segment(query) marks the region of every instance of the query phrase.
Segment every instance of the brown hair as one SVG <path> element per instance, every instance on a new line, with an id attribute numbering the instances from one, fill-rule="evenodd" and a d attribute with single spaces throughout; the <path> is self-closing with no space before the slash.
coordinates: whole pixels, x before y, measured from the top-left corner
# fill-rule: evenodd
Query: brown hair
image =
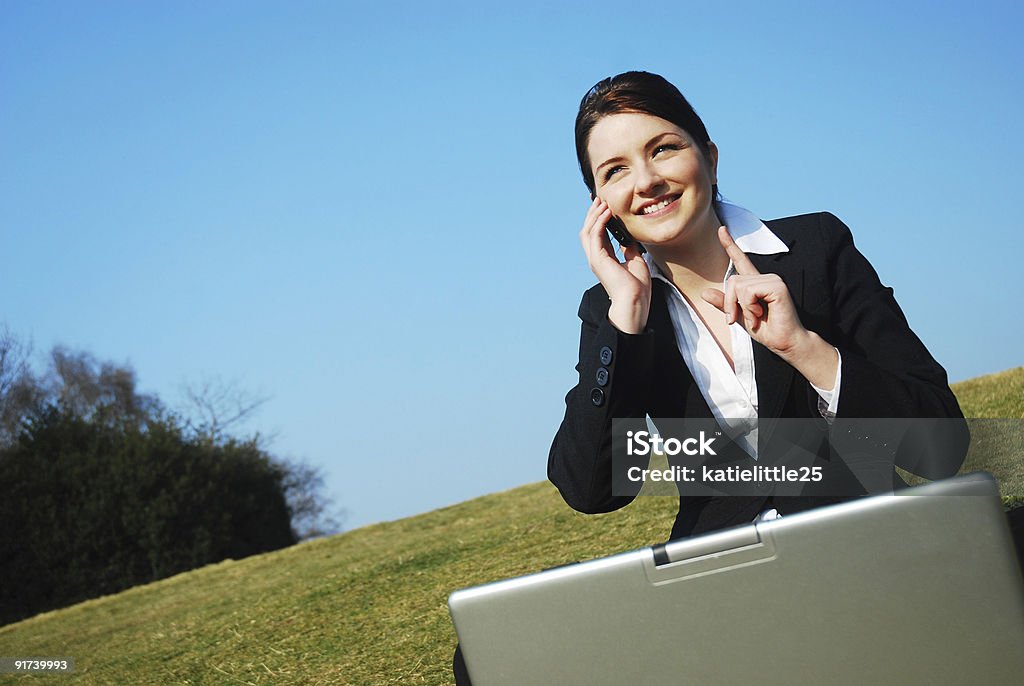
<path id="1" fill-rule="evenodd" d="M 592 129 L 601 118 L 608 115 L 631 112 L 653 115 L 669 121 L 687 132 L 694 140 L 706 159 L 710 161 L 709 145 L 710 137 L 704 124 L 691 105 L 676 87 L 659 75 L 640 71 L 631 71 L 604 79 L 589 89 L 581 101 L 575 124 L 575 142 L 578 161 L 584 180 L 592 195 L 595 191 L 595 182 L 587 149 L 588 140 Z M 717 185 L 713 189 L 714 196 L 718 198 Z"/>

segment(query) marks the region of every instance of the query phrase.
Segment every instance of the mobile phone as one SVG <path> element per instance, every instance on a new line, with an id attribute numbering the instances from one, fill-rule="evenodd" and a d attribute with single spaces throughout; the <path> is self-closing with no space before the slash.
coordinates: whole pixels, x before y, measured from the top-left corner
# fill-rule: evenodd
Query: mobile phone
<path id="1" fill-rule="evenodd" d="M 624 248 L 628 246 L 635 245 L 641 254 L 647 253 L 642 244 L 638 243 L 629 233 L 621 219 L 612 215 L 606 223 L 606 228 L 613 238 Z"/>
<path id="2" fill-rule="evenodd" d="M 642 245 L 636 242 L 634 238 L 630 235 L 621 219 L 613 215 L 611 216 L 605 226 L 609 232 L 623 248 L 632 245 L 636 245 L 641 252 L 645 252 Z"/>

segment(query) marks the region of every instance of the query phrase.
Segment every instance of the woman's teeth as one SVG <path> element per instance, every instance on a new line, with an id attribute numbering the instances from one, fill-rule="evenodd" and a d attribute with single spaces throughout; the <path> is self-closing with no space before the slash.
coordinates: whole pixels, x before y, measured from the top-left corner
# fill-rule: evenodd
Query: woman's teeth
<path id="1" fill-rule="evenodd" d="M 666 199 L 656 204 L 645 207 L 641 210 L 641 214 L 650 214 L 658 211 L 666 207 L 674 201 L 674 197 L 673 199 Z"/>

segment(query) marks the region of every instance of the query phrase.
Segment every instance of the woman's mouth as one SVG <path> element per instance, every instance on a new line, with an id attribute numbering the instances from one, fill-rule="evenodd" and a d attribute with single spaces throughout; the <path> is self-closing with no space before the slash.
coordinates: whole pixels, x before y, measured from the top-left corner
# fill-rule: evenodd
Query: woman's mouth
<path id="1" fill-rule="evenodd" d="M 681 195 L 672 195 L 664 197 L 653 203 L 643 206 L 635 213 L 640 216 L 651 217 L 662 215 L 672 211 L 675 207 Z"/>

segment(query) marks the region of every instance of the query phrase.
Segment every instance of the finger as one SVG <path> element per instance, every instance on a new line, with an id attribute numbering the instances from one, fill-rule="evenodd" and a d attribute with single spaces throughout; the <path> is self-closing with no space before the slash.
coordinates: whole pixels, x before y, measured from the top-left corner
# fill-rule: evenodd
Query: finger
<path id="1" fill-rule="evenodd" d="M 718 309 L 724 312 L 725 295 L 720 289 L 706 288 L 701 293 L 701 298 Z"/>
<path id="2" fill-rule="evenodd" d="M 580 238 L 588 259 L 592 259 L 596 254 L 595 250 L 599 251 L 603 247 L 611 248 L 610 244 L 607 240 L 606 235 L 605 226 L 611 215 L 610 209 L 605 208 L 603 211 L 598 212 L 591 218 L 588 212 L 588 221 L 580 232 Z M 613 251 L 609 250 L 610 255 Z"/>
<path id="3" fill-rule="evenodd" d="M 596 196 L 588 208 L 584 223 L 584 227 L 589 226 L 600 212 L 602 203 L 601 199 Z"/>
<path id="4" fill-rule="evenodd" d="M 610 254 L 614 254 L 614 250 L 609 237 L 606 227 L 612 215 L 611 210 L 605 207 L 597 216 L 590 226 L 589 236 L 592 243 L 606 249 Z"/>
<path id="5" fill-rule="evenodd" d="M 726 251 L 732 261 L 737 273 L 743 275 L 759 275 L 760 273 L 747 256 L 736 244 L 729 232 L 727 227 L 723 225 L 719 227 L 718 236 L 721 244 Z"/>
<path id="6" fill-rule="evenodd" d="M 762 297 L 764 297 L 763 280 L 740 277 L 736 281 L 736 296 L 737 302 L 744 311 L 745 315 L 749 315 L 759 319 L 764 316 L 764 310 Z"/>
<path id="7" fill-rule="evenodd" d="M 644 285 L 649 286 L 651 282 L 650 268 L 644 259 L 642 254 L 635 243 L 622 249 L 628 271 Z"/>
<path id="8" fill-rule="evenodd" d="M 741 307 L 737 301 L 736 290 L 736 285 L 737 277 L 733 276 L 726 281 L 722 307 L 723 311 L 726 315 L 727 323 L 730 325 L 738 321 L 741 315 Z"/>
<path id="9" fill-rule="evenodd" d="M 592 203 L 588 209 L 582 226 L 579 233 L 580 240 L 585 241 L 594 228 L 594 223 L 598 221 L 601 214 L 607 206 L 603 202 L 600 198 L 595 197 Z"/>
<path id="10" fill-rule="evenodd" d="M 600 214 L 592 226 L 589 234 L 587 246 L 588 256 L 592 269 L 598 270 L 603 263 L 610 265 L 619 266 L 619 262 L 605 226 L 611 214 L 609 209 Z"/>
<path id="11" fill-rule="evenodd" d="M 763 321 L 766 310 L 761 299 L 757 281 L 761 277 L 743 276 L 734 276 L 729 279 L 733 283 L 736 305 L 735 320 L 739 321 L 742 317 L 743 326 L 751 333 L 755 333 Z"/>
<path id="12" fill-rule="evenodd" d="M 760 308 L 750 308 L 744 307 L 741 311 L 745 328 L 752 333 L 756 333 L 763 321 Z"/>
<path id="13" fill-rule="evenodd" d="M 585 216 L 584 221 L 580 230 L 579 235 L 582 240 L 585 235 L 589 233 L 593 223 L 600 213 L 600 204 L 601 202 L 599 198 L 595 198 L 591 205 L 589 207 Z"/>

